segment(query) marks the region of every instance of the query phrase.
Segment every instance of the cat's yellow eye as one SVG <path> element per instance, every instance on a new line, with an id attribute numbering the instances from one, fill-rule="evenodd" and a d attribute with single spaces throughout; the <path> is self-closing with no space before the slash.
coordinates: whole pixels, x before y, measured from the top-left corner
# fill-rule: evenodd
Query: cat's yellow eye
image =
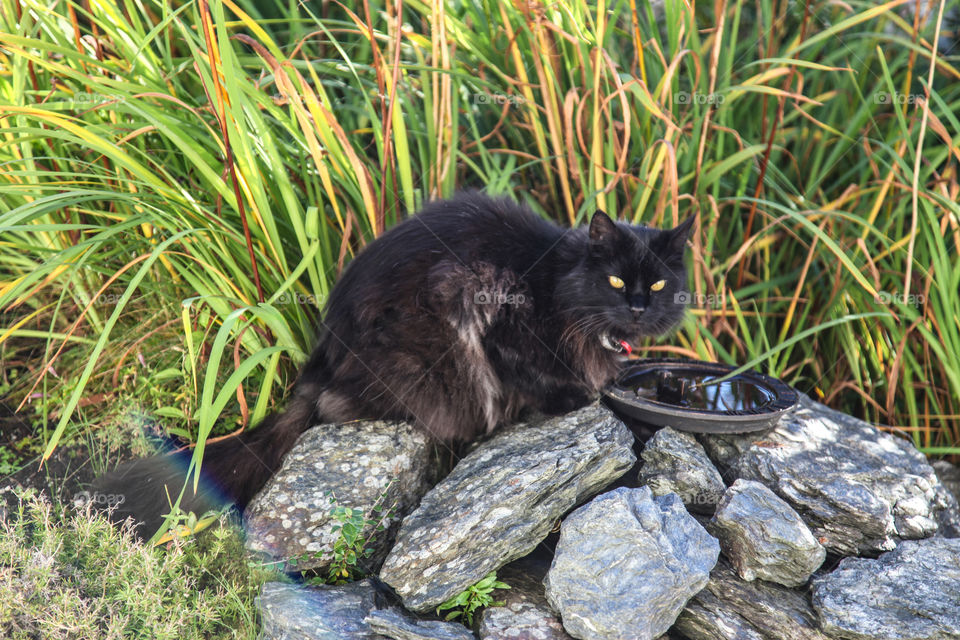
<path id="1" fill-rule="evenodd" d="M 616 276 L 611 275 L 609 278 L 609 282 L 611 286 L 617 289 L 624 289 L 625 285 L 624 281 L 620 278 Z"/>
<path id="2" fill-rule="evenodd" d="M 650 288 L 651 291 L 658 291 L 662 290 L 665 286 L 666 283 L 665 280 L 659 280 L 651 285 Z"/>

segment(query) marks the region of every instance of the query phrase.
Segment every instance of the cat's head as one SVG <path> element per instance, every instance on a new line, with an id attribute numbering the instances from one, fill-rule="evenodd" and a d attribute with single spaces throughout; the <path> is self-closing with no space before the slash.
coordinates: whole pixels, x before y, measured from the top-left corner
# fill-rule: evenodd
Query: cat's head
<path id="1" fill-rule="evenodd" d="M 610 351 L 625 355 L 642 337 L 662 335 L 677 325 L 682 319 L 688 294 L 686 288 L 687 278 L 684 257 L 686 244 L 694 219 L 693 215 L 672 229 L 662 230 L 614 222 L 602 211 L 593 215 L 587 234 L 586 254 L 575 270 L 563 279 L 560 295 L 568 317 L 577 324 L 577 333 L 588 334 Z"/>

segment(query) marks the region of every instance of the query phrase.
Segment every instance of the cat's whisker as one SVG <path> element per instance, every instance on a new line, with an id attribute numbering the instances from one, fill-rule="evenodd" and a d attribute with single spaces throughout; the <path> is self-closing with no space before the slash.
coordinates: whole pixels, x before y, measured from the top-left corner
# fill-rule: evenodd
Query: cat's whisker
<path id="1" fill-rule="evenodd" d="M 570 324 L 561 335 L 559 342 L 559 346 L 563 346 L 564 342 L 574 335 L 581 333 L 585 333 L 587 328 L 597 327 L 601 326 L 601 321 L 605 321 L 605 314 L 593 314 L 593 315 L 582 318 Z"/>
<path id="2" fill-rule="evenodd" d="M 559 343 L 561 350 L 566 342 L 574 337 L 578 338 L 575 351 L 582 351 L 586 341 L 590 334 L 592 329 L 599 328 L 607 324 L 607 319 L 605 314 L 595 314 L 579 320 L 570 325 L 561 336 Z"/>

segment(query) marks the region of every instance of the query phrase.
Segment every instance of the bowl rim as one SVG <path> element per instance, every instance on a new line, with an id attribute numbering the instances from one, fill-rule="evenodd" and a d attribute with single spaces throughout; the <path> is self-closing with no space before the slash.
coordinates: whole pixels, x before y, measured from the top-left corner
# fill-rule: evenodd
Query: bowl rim
<path id="1" fill-rule="evenodd" d="M 727 374 L 737 367 L 721 363 L 693 359 L 673 358 L 651 358 L 628 361 L 612 384 L 603 389 L 603 394 L 626 414 L 650 424 L 673 427 L 680 430 L 702 432 L 736 432 L 760 430 L 774 427 L 781 416 L 796 406 L 799 400 L 799 393 L 783 381 L 750 369 L 737 375 L 773 392 L 773 399 L 759 408 L 751 410 L 729 410 L 721 411 L 691 408 L 687 408 L 637 397 L 632 387 L 619 386 L 620 381 L 629 376 L 637 375 L 646 369 L 693 369 L 703 373 Z"/>

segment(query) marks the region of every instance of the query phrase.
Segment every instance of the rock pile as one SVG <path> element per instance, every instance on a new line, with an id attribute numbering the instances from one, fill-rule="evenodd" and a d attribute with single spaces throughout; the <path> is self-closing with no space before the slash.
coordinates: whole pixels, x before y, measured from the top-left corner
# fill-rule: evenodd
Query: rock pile
<path id="1" fill-rule="evenodd" d="M 400 425 L 354 423 L 348 444 L 336 446 L 342 426 L 323 426 L 323 445 L 306 435 L 303 455 L 289 462 L 258 498 L 254 522 L 274 522 L 272 544 L 254 543 L 256 549 L 295 554 L 312 543 L 325 550 L 331 543 L 317 498 L 329 491 L 345 496 L 362 486 L 370 489 L 354 502 L 366 506 L 384 486 L 396 487 L 401 523 L 394 545 L 385 536 L 379 582 L 320 588 L 267 585 L 260 599 L 266 638 L 377 638 L 584 639 L 703 640 L 960 639 L 960 549 L 958 504 L 921 453 L 905 441 L 804 398 L 773 430 L 758 434 L 696 436 L 664 428 L 646 443 L 637 466 L 632 432 L 599 403 L 564 416 L 536 420 L 504 430 L 476 447 L 438 484 L 427 492 L 429 457 L 413 432 Z M 501 603 L 476 615 L 476 630 L 438 619 L 436 607 L 495 570 L 513 589 L 492 594 Z M 396 444 L 364 452 L 364 463 L 340 475 L 320 471 L 351 463 L 350 449 L 368 438 Z M 508 562 L 546 556 L 542 571 L 529 571 L 529 565 Z M 397 599 L 383 603 L 374 597 L 374 584 Z M 297 544 L 277 546 L 287 537 Z M 331 461 L 335 449 L 345 456 Z"/>

